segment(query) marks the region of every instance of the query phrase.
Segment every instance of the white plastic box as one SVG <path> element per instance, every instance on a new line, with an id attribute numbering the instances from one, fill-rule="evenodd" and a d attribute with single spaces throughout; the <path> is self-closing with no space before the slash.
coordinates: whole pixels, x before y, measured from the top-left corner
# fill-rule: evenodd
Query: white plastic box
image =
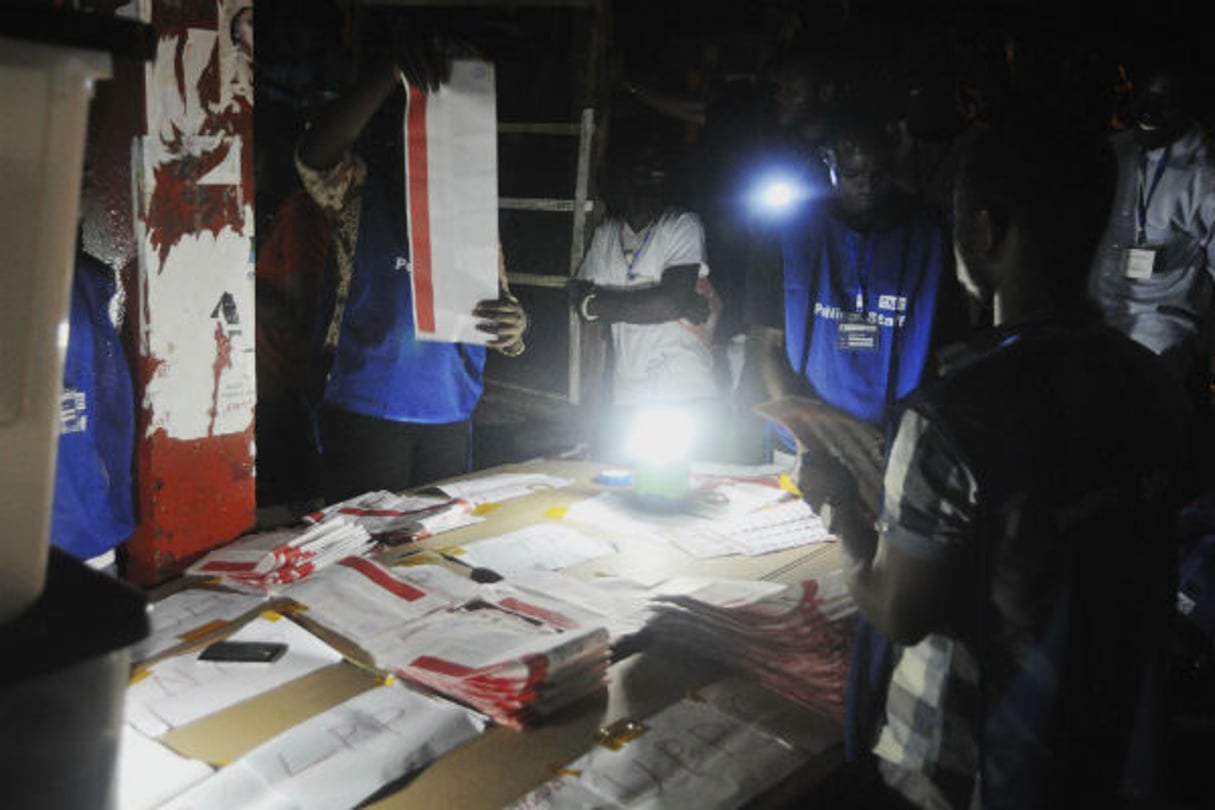
<path id="1" fill-rule="evenodd" d="M 0 37 L 0 338 L 0 625 L 20 613 L 43 592 L 46 574 L 64 356 L 88 108 L 93 82 L 110 76 L 110 55 Z"/>

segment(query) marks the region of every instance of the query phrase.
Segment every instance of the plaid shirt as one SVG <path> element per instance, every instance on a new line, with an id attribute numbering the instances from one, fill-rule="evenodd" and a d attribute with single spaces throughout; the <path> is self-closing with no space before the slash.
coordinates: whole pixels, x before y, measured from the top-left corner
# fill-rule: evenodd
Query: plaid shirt
<path id="1" fill-rule="evenodd" d="M 1153 355 L 1113 331 L 1085 323 L 1043 321 L 995 331 L 976 343 L 941 379 L 922 388 L 908 404 L 887 461 L 879 529 L 888 547 L 952 573 L 941 598 L 951 600 L 947 623 L 901 654 L 887 691 L 885 723 L 873 747 L 884 779 L 915 805 L 931 809 L 977 806 L 981 789 L 983 807 L 1108 806 L 1131 773 L 1151 703 L 1145 701 L 1167 632 L 1175 564 L 1167 527 L 1183 482 L 1189 420 L 1183 395 Z"/>
<path id="2" fill-rule="evenodd" d="M 916 805 L 927 808 L 965 807 L 972 801 L 978 770 L 978 748 L 972 726 L 978 702 L 978 667 L 972 651 L 963 643 L 935 633 L 899 654 L 886 697 L 886 722 L 873 749 L 884 778 Z M 887 466 L 881 528 L 887 541 L 913 556 L 937 560 L 961 550 L 972 529 L 977 491 L 974 478 L 963 462 L 950 452 L 940 434 L 923 414 L 913 410 L 905 411 Z"/>

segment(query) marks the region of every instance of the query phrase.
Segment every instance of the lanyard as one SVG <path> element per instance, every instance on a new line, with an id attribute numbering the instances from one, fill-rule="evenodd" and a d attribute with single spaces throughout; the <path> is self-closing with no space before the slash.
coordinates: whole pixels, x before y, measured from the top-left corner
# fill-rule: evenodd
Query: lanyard
<path id="1" fill-rule="evenodd" d="M 619 233 L 620 246 L 625 261 L 627 278 L 631 280 L 636 277 L 633 268 L 640 255 L 644 250 L 656 229 L 655 223 L 652 223 L 646 227 L 644 235 L 639 245 L 631 251 L 626 248 L 624 244 L 624 228 L 627 226 L 622 221 Z"/>
<path id="2" fill-rule="evenodd" d="M 1148 208 L 1160 182 L 1171 155 L 1171 143 L 1165 150 L 1157 165 L 1150 185 L 1147 190 L 1146 198 L 1144 192 L 1144 183 L 1147 171 L 1147 152 L 1141 149 L 1138 179 L 1137 236 L 1137 244 L 1141 246 L 1146 244 L 1146 220 Z"/>
<path id="3" fill-rule="evenodd" d="M 858 287 L 856 295 L 856 311 L 862 312 L 866 309 L 867 283 L 876 252 L 875 247 L 875 240 L 866 234 L 859 237 L 861 251 L 858 257 L 858 236 L 850 230 L 846 230 L 844 235 L 852 266 L 856 274 L 858 282 Z"/>

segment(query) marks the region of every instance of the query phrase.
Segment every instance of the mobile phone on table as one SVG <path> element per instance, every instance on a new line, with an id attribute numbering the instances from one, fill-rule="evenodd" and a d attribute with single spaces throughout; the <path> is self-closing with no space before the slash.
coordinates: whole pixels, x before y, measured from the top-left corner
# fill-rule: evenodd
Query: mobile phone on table
<path id="1" fill-rule="evenodd" d="M 218 662 L 239 662 L 272 663 L 282 657 L 287 650 L 287 644 L 278 642 L 237 641 L 226 640 L 214 643 L 205 648 L 199 656 L 199 660 Z"/>

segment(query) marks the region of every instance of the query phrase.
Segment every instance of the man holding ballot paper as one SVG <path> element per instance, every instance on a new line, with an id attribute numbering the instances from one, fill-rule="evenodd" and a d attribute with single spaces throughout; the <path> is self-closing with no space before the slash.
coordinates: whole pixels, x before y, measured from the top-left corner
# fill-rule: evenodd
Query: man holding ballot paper
<path id="1" fill-rule="evenodd" d="M 335 221 L 322 313 L 314 340 L 326 362 L 319 422 L 324 497 L 331 503 L 371 489 L 398 491 L 469 470 L 472 414 L 482 394 L 486 345 L 510 357 L 523 353 L 527 315 L 508 290 L 497 235 L 496 119 L 493 65 L 473 59 L 453 59 L 441 40 L 422 30 L 407 38 L 413 41 L 370 71 L 317 119 L 298 144 L 296 164 L 305 189 Z"/>

